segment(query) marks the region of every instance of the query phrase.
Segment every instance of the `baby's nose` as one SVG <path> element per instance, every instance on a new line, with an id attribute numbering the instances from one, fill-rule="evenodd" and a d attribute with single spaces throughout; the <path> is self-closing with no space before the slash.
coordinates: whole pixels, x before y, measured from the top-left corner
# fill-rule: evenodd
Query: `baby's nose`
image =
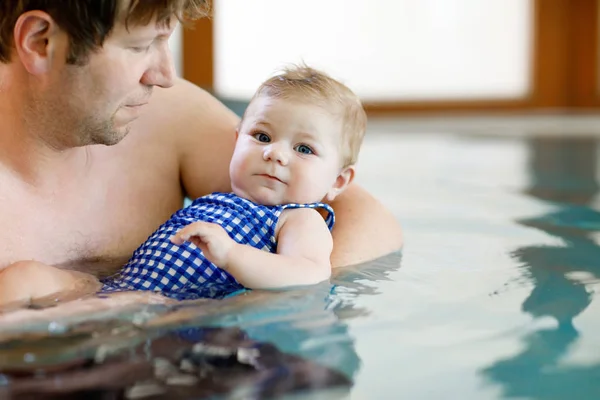
<path id="1" fill-rule="evenodd" d="M 285 150 L 281 146 L 275 145 L 271 145 L 266 148 L 264 154 L 264 159 L 267 161 L 271 161 L 276 162 L 282 165 L 287 165 L 288 161 L 288 157 Z"/>

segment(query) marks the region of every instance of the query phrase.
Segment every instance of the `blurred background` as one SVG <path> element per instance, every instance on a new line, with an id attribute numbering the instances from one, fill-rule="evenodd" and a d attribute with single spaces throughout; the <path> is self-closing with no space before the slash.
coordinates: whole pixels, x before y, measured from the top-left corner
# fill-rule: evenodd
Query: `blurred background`
<path id="1" fill-rule="evenodd" d="M 180 75 L 212 92 L 233 108 L 242 107 L 261 82 L 287 63 L 305 62 L 322 69 L 346 83 L 361 96 L 371 116 L 418 113 L 529 112 L 533 111 L 570 112 L 592 111 L 598 108 L 598 5 L 597 0 L 457 0 L 285 0 L 214 0 L 214 17 L 197 22 L 195 28 L 181 30 L 171 39 Z"/>
<path id="2" fill-rule="evenodd" d="M 307 62 L 344 81 L 360 95 L 369 114 L 369 128 L 359 159 L 357 181 L 395 213 L 406 234 L 400 261 L 384 258 L 338 277 L 339 286 L 331 301 L 343 304 L 342 308 L 331 307 L 343 332 L 334 337 L 317 330 L 290 306 L 285 312 L 298 318 L 292 326 L 311 326 L 304 339 L 281 331 L 284 322 L 268 327 L 269 339 L 299 354 L 314 354 L 317 360 L 348 372 L 355 382 L 350 398 L 480 399 L 600 399 L 600 301 L 594 300 L 600 291 L 600 203 L 599 0 L 216 0 L 213 18 L 197 22 L 195 29 L 181 30 L 173 40 L 180 75 L 210 91 L 239 114 L 258 85 L 285 63 Z M 311 339 L 324 338 L 316 345 Z M 395 378 L 385 378 L 393 370 Z"/>

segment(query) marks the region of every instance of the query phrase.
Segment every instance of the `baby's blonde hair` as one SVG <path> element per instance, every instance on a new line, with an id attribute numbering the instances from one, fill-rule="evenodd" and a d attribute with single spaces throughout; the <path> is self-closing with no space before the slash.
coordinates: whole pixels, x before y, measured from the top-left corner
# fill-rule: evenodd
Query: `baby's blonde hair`
<path id="1" fill-rule="evenodd" d="M 252 99 L 265 95 L 274 98 L 293 99 L 313 101 L 335 114 L 339 112 L 342 122 L 340 142 L 343 166 L 345 167 L 356 163 L 367 125 L 367 117 L 358 96 L 346 86 L 323 72 L 302 64 L 303 65 L 294 65 L 284 68 L 282 72 L 263 82 L 254 95 Z"/>

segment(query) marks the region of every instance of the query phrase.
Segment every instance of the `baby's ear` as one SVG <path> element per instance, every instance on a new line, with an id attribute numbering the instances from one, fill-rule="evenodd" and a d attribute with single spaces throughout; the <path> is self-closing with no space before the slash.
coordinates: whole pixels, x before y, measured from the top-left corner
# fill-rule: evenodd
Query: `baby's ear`
<path id="1" fill-rule="evenodd" d="M 355 168 L 353 164 L 344 168 L 340 173 L 336 179 L 333 186 L 329 191 L 326 196 L 327 201 L 332 201 L 347 188 L 348 185 L 353 181 L 355 173 Z"/>

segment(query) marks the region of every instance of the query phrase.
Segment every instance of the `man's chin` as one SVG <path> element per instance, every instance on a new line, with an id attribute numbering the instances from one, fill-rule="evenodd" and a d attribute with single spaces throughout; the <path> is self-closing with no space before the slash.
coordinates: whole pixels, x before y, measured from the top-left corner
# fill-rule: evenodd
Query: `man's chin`
<path id="1" fill-rule="evenodd" d="M 129 133 L 131 128 L 128 126 L 118 128 L 105 129 L 102 133 L 93 136 L 90 144 L 95 145 L 99 145 L 112 146 L 117 144 L 121 142 Z"/>
<path id="2" fill-rule="evenodd" d="M 117 129 L 112 132 L 113 134 L 109 136 L 109 140 L 105 143 L 108 147 L 109 146 L 115 145 L 119 143 L 127 137 L 131 129 L 129 125 L 120 129 Z"/>

